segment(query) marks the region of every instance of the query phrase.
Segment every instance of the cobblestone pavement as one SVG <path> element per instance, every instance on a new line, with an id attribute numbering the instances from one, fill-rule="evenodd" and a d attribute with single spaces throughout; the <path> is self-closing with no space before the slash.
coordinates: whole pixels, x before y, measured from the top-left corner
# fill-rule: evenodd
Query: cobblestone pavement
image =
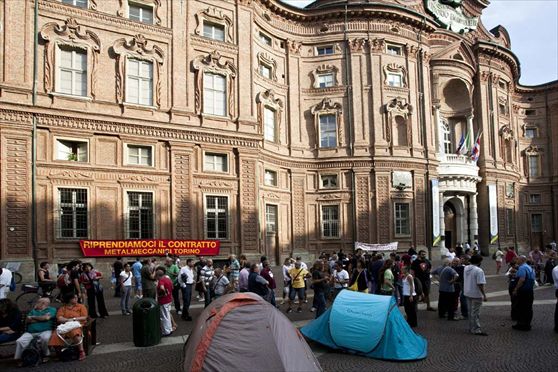
<path id="1" fill-rule="evenodd" d="M 493 275 L 492 260 L 486 260 L 489 300 L 481 310 L 481 322 L 484 330 L 489 334 L 488 338 L 468 335 L 466 321 L 452 322 L 437 319 L 437 312 L 419 311 L 419 324 L 416 331 L 428 339 L 429 344 L 428 357 L 422 361 L 407 363 L 398 363 L 383 361 L 332 351 L 312 342 L 309 343 L 325 371 L 353 371 L 372 370 L 411 371 L 521 371 L 530 370 L 534 372 L 556 371 L 558 364 L 558 334 L 553 332 L 554 292 L 552 287 L 541 287 L 536 289 L 533 326 L 532 332 L 519 332 L 511 329 L 512 322 L 509 318 L 509 300 L 506 289 L 507 283 L 505 277 Z M 162 367 L 167 372 L 180 371 L 184 340 L 192 329 L 192 322 L 181 321 L 176 317 L 179 327 L 172 337 L 163 339 L 164 343 L 155 347 L 135 348 L 132 343 L 132 317 L 119 316 L 118 299 L 111 297 L 107 289 L 106 298 L 111 317 L 104 320 L 100 319 L 98 325 L 98 339 L 101 343 L 84 362 L 63 363 L 52 361 L 33 370 L 40 371 L 99 371 L 150 371 Z M 287 314 L 296 326 L 300 326 L 313 318 L 315 314 L 308 311 L 312 299 L 302 313 Z M 0 371 L 18 370 L 10 359 L 0 359 Z M 194 319 L 202 310 L 202 303 L 194 302 L 192 313 Z M 0 346 L 0 356 L 14 352 L 12 346 Z M 242 371 L 265 371 L 265 367 L 243 366 Z M 432 300 L 437 301 L 437 286 L 432 287 Z M 281 309 L 286 310 L 285 304 Z"/>

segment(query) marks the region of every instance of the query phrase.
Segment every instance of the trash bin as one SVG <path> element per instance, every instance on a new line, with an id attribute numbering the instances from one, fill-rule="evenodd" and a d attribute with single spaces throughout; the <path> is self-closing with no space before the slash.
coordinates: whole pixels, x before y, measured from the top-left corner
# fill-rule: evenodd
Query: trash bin
<path id="1" fill-rule="evenodd" d="M 143 298 L 136 302 L 133 307 L 133 335 L 134 345 L 137 347 L 142 347 L 153 346 L 159 344 L 161 339 L 160 318 L 160 306 L 153 298 Z"/>

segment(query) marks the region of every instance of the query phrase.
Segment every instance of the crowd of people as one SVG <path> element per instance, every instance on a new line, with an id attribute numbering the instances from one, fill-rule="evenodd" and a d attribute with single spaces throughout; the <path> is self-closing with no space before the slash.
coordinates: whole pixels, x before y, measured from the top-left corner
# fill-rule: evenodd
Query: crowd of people
<path id="1" fill-rule="evenodd" d="M 126 263 L 119 257 L 113 264 L 112 281 L 115 297 L 120 297 L 120 308 L 123 316 L 130 316 L 133 299 L 151 298 L 159 304 L 162 336 L 169 336 L 178 328 L 171 309 L 185 321 L 191 321 L 190 307 L 193 300 L 203 302 L 206 307 L 216 299 L 231 292 L 252 292 L 262 297 L 273 306 L 283 309 L 287 313 L 302 312 L 305 307 L 319 317 L 342 290 L 349 290 L 394 297 L 394 302 L 403 307 L 409 326 L 416 327 L 418 323 L 417 304 L 424 301 L 427 311 L 437 311 L 431 306 L 430 295 L 433 282 L 438 284 L 438 317 L 451 321 L 468 319 L 469 331 L 475 335 L 487 335 L 480 324 L 480 310 L 483 302 L 487 300 L 485 289 L 486 277 L 481 266 L 483 259 L 476 247 L 457 247 L 448 250 L 439 267 L 434 269 L 424 250 L 416 251 L 413 246 L 405 254 L 356 251 L 345 254 L 342 250 L 328 254 L 323 251 L 310 267 L 299 257 L 285 259 L 282 268 L 283 285 L 280 303 L 275 297 L 277 285 L 269 260 L 263 255 L 258 262 L 250 262 L 243 254 L 238 258 L 233 254 L 217 266 L 209 257 L 187 258 L 182 266 L 179 256 L 167 256 L 160 262 L 155 258 L 137 258 L 134 262 Z M 37 343 L 43 357 L 48 358 L 50 352 L 74 343 L 79 350 L 79 360 L 85 359 L 83 344 L 83 327 L 89 319 L 108 317 L 101 280 L 104 275 L 90 264 L 75 260 L 64 266 L 56 279 L 51 278 L 48 262 L 41 263 L 38 275 L 40 287 L 46 295 L 55 287 L 60 288 L 60 297 L 56 299 L 64 303 L 56 310 L 47 295 L 36 302 L 32 311 L 26 314 L 21 313 L 14 302 L 4 297 L 0 301 L 0 343 L 17 340 L 15 359 L 21 359 L 23 351 L 33 343 Z M 555 248 L 548 247 L 546 253 L 534 248 L 527 257 L 517 255 L 513 248 L 497 249 L 492 257 L 496 263 L 496 270 L 499 274 L 505 261 L 511 302 L 511 318 L 517 323 L 512 327 L 517 330 L 530 330 L 533 313 L 533 290 L 537 285 L 554 284 L 558 300 L 558 271 Z M 56 327 L 67 324 L 67 331 L 61 336 Z M 313 290 L 312 304 L 308 306 L 308 288 Z M 555 331 L 558 332 L 558 301 L 555 316 Z M 6 268 L 0 275 L 6 276 Z"/>

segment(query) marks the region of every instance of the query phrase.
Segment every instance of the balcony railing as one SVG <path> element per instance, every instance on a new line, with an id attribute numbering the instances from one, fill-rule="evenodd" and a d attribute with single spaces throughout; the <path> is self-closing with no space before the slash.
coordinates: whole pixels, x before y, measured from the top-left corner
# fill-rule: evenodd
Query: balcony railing
<path id="1" fill-rule="evenodd" d="M 478 172 L 479 170 L 475 162 L 471 160 L 469 156 L 453 154 L 444 154 L 442 156 L 440 165 L 439 169 L 439 173 L 441 177 L 460 177 L 464 176 L 469 177 L 478 177 Z"/>
<path id="2" fill-rule="evenodd" d="M 444 154 L 442 158 L 442 162 L 445 163 L 465 164 L 470 165 L 476 165 L 474 161 L 469 156 L 454 154 Z"/>

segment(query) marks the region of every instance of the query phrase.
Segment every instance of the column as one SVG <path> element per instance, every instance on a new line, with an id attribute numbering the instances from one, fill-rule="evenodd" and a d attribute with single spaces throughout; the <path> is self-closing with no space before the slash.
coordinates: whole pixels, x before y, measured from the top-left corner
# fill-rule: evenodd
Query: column
<path id="1" fill-rule="evenodd" d="M 474 137 L 473 121 L 474 115 L 472 114 L 468 116 L 467 117 L 467 129 L 469 133 L 469 142 L 470 143 L 466 144 L 469 149 L 469 150 L 471 153 L 474 145 L 475 138 Z"/>
<path id="2" fill-rule="evenodd" d="M 434 114 L 436 129 L 437 129 L 436 133 L 437 133 L 438 144 L 437 148 L 438 148 L 437 154 L 438 152 L 438 158 L 441 159 L 443 154 L 444 154 L 444 147 L 443 142 L 444 136 L 442 132 L 441 123 L 441 118 L 439 108 L 441 107 L 438 105 L 433 105 L 434 110 Z"/>
<path id="3" fill-rule="evenodd" d="M 444 199 L 443 192 L 439 192 L 439 208 L 440 230 L 440 235 L 442 238 L 439 243 L 440 253 L 440 254 L 445 251 L 445 226 L 444 205 Z"/>
<path id="4" fill-rule="evenodd" d="M 470 195 L 469 202 L 470 224 L 470 234 L 469 238 L 471 242 L 471 247 L 473 247 L 475 242 L 478 238 L 478 223 L 477 200 L 477 193 L 473 193 L 475 194 Z"/>

